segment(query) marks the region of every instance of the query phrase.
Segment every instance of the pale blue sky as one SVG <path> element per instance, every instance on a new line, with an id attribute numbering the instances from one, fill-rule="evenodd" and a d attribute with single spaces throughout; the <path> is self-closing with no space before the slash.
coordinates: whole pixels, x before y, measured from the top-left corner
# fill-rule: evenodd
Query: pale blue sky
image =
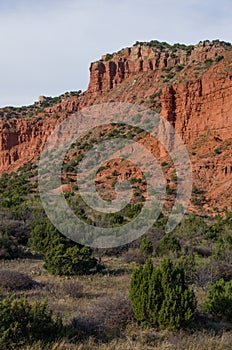
<path id="1" fill-rule="evenodd" d="M 51 96 L 58 95 L 64 92 L 72 90 L 86 89 L 89 79 L 89 69 L 90 62 L 99 59 L 104 53 L 117 51 L 124 47 L 131 46 L 136 40 L 145 41 L 155 39 L 172 43 L 179 42 L 189 44 L 194 44 L 205 39 L 219 39 L 232 42 L 232 0 L 223 0 L 219 2 L 214 0 L 123 0 L 112 1 L 108 0 L 37 0 L 0 0 L 0 106 L 11 105 L 26 105 L 34 102 L 40 94 Z"/>

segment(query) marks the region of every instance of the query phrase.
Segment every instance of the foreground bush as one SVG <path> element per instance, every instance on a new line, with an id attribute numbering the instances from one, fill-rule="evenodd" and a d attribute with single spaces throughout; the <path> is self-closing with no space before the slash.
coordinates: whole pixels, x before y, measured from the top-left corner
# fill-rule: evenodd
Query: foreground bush
<path id="1" fill-rule="evenodd" d="M 63 328 L 62 321 L 59 319 L 53 320 L 52 312 L 48 310 L 46 303 L 40 303 L 30 304 L 25 297 L 20 299 L 16 299 L 12 296 L 0 300 L 0 348 L 5 350 L 15 349 L 21 346 L 28 345 L 40 341 L 47 343 L 55 340 L 63 335 Z"/>
<path id="2" fill-rule="evenodd" d="M 221 318 L 227 319 L 228 321 L 232 321 L 232 280 L 228 282 L 226 282 L 222 279 L 220 279 L 220 280 L 210 286 L 210 288 L 208 291 L 206 299 L 203 306 L 204 309 L 214 316 Z"/>
<path id="3" fill-rule="evenodd" d="M 186 326 L 192 321 L 194 312 L 196 307 L 196 301 L 194 292 L 190 290 L 186 284 L 184 270 L 174 265 L 171 260 L 164 260 L 162 263 L 160 268 L 154 268 L 151 259 L 148 259 L 145 266 L 141 266 L 133 272 L 131 282 L 130 293 L 130 297 L 134 314 L 136 320 L 143 324 L 176 330 Z"/>

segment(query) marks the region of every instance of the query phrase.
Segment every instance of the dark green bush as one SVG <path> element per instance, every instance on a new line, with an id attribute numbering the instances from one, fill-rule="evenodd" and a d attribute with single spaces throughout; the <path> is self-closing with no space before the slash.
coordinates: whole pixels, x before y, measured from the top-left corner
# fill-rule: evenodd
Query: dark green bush
<path id="1" fill-rule="evenodd" d="M 180 64 L 176 66 L 176 68 L 177 72 L 182 71 L 180 70 L 184 69 L 184 65 L 182 64 Z"/>
<path id="2" fill-rule="evenodd" d="M 92 252 L 90 248 L 80 245 L 60 234 L 57 230 L 51 223 L 43 221 L 38 221 L 34 223 L 33 228 L 30 234 L 29 243 L 36 252 L 44 255 L 44 261 L 45 259 L 44 267 L 51 273 L 55 275 L 75 275 L 87 273 L 91 269 L 97 266 L 97 260 L 91 256 Z"/>
<path id="3" fill-rule="evenodd" d="M 105 61 L 109 61 L 113 58 L 113 54 L 110 54 L 108 52 L 105 56 Z"/>
<path id="4" fill-rule="evenodd" d="M 212 65 L 213 61 L 213 59 L 212 58 L 208 58 L 203 62 L 208 66 Z"/>
<path id="5" fill-rule="evenodd" d="M 165 167 L 166 166 L 169 164 L 165 161 L 164 160 L 161 164 L 161 166 Z"/>
<path id="6" fill-rule="evenodd" d="M 191 284 L 195 283 L 198 279 L 198 273 L 194 255 L 189 255 L 191 256 L 181 256 L 177 261 L 177 265 L 185 271 L 185 274 L 187 283 Z"/>
<path id="7" fill-rule="evenodd" d="M 64 244 L 59 244 L 48 251 L 45 256 L 45 261 L 44 266 L 51 274 L 58 275 L 79 275 L 87 273 L 97 265 L 97 260 L 91 256 L 92 250 L 88 247 L 84 247 L 76 245 L 75 246 L 66 248 Z"/>
<path id="8" fill-rule="evenodd" d="M 176 237 L 183 240 L 194 241 L 194 243 L 196 243 L 203 238 L 206 238 L 210 230 L 210 228 L 205 220 L 199 216 L 192 214 L 191 214 L 187 216 L 182 221 L 180 225 L 178 225 L 175 231 L 175 233 Z"/>
<path id="9" fill-rule="evenodd" d="M 62 336 L 64 330 L 61 319 L 53 319 L 52 312 L 48 310 L 46 302 L 41 303 L 29 304 L 28 300 L 24 296 L 24 298 L 17 299 L 13 296 L 0 300 L 0 348 L 3 350 L 15 349 L 22 346 L 31 344 L 38 341 L 46 342 L 50 342 Z"/>
<path id="10" fill-rule="evenodd" d="M 232 261 L 232 231 L 230 230 L 226 230 L 220 234 L 218 238 L 216 246 L 214 250 L 214 255 L 216 259 L 227 261 L 225 262 L 231 263 Z"/>
<path id="11" fill-rule="evenodd" d="M 175 236 L 173 233 L 166 233 L 159 242 L 157 247 L 156 251 L 158 255 L 163 256 L 172 253 L 176 254 L 177 252 L 181 250 L 181 246 L 179 241 Z"/>
<path id="12" fill-rule="evenodd" d="M 214 149 L 214 153 L 217 154 L 221 154 L 222 152 L 222 148 L 220 147 L 218 147 Z"/>
<path id="13" fill-rule="evenodd" d="M 142 324 L 177 330 L 188 325 L 192 321 L 196 305 L 195 293 L 189 289 L 185 281 L 184 269 L 179 268 L 170 260 L 164 260 L 162 263 L 160 268 L 154 268 L 151 259 L 148 259 L 145 266 L 141 266 L 133 272 L 131 282 L 130 293 L 130 297 L 135 318 Z"/>
<path id="14" fill-rule="evenodd" d="M 36 253 L 41 254 L 46 254 L 46 253 L 50 248 L 51 247 L 57 245 L 57 244 L 62 242 L 63 238 L 58 232 L 52 224 L 48 222 L 42 220 L 38 220 L 33 223 L 31 232 L 30 233 L 30 237 L 28 242 L 31 247 Z"/>
<path id="15" fill-rule="evenodd" d="M 0 229 L 0 259 L 13 259 L 18 258 L 23 256 L 23 251 L 19 245 L 17 243 L 16 239 L 10 235 L 8 231 L 3 229 Z"/>
<path id="16" fill-rule="evenodd" d="M 156 98 L 157 96 L 159 99 L 162 94 L 162 89 L 159 90 L 155 93 L 150 96 L 151 101 L 152 100 Z"/>
<path id="17" fill-rule="evenodd" d="M 203 308 L 211 314 L 220 318 L 223 318 L 229 321 L 232 321 L 232 280 L 225 282 L 224 279 L 221 279 L 215 283 L 211 285 L 208 291 L 206 299 L 203 305 Z"/>
<path id="18" fill-rule="evenodd" d="M 77 244 L 73 241 L 64 236 L 49 222 L 44 220 L 35 220 L 32 225 L 32 229 L 30 232 L 30 236 L 28 242 L 28 243 L 35 252 L 39 254 L 45 255 L 51 248 L 55 247 L 60 244 L 65 244 L 63 245 L 67 248 L 75 245 Z"/>
<path id="19" fill-rule="evenodd" d="M 217 56 L 215 60 L 217 63 L 224 59 L 224 56 L 222 55 L 218 55 L 220 56 Z"/>
<path id="20" fill-rule="evenodd" d="M 153 251 L 153 245 L 150 239 L 146 236 L 142 239 L 141 245 L 140 243 L 140 250 L 141 254 L 145 257 L 148 257 L 152 255 Z"/>
<path id="21" fill-rule="evenodd" d="M 175 192 L 175 190 L 168 185 L 170 184 L 167 184 L 166 189 L 166 194 L 170 196 L 174 194 Z"/>

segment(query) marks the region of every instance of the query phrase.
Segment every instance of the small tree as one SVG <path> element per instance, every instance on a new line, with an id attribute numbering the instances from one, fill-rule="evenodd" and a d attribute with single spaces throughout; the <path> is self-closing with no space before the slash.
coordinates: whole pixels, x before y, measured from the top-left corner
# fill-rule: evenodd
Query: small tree
<path id="1" fill-rule="evenodd" d="M 146 236 L 145 236 L 142 241 L 140 245 L 140 251 L 143 256 L 147 258 L 148 257 L 152 255 L 153 251 L 153 245 L 150 239 Z"/>
<path id="2" fill-rule="evenodd" d="M 143 324 L 176 330 L 188 325 L 192 319 L 196 306 L 196 301 L 194 292 L 189 289 L 185 281 L 185 277 L 184 270 L 175 266 L 171 260 L 164 260 L 162 263 L 160 268 L 154 268 L 151 259 L 148 259 L 145 266 L 141 266 L 133 272 L 131 282 L 130 293 L 130 297 L 134 314 L 136 320 Z"/>
<path id="3" fill-rule="evenodd" d="M 203 305 L 203 308 L 211 314 L 220 318 L 224 318 L 228 320 L 228 321 L 232 321 L 232 280 L 228 282 L 225 282 L 224 279 L 221 279 L 215 283 L 211 285 L 208 291 L 206 299 Z"/>

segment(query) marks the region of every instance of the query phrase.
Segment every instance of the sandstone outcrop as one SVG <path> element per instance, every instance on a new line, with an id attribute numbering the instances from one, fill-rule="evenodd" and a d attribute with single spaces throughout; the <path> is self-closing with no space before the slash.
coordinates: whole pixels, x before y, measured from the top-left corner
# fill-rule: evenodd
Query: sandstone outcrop
<path id="1" fill-rule="evenodd" d="M 23 114 L 19 112 L 12 113 L 13 117 L 8 120 L 2 119 L 0 126 L 0 172 L 16 170 L 20 166 L 30 161 L 36 160 L 43 148 L 45 141 L 60 119 L 85 107 L 97 103 L 123 101 L 138 104 L 157 111 L 171 123 L 187 145 L 193 163 L 194 180 L 197 186 L 205 191 L 207 197 L 212 205 L 227 205 L 231 203 L 232 177 L 232 47 L 227 43 L 216 41 L 212 42 L 206 41 L 194 46 L 185 47 L 181 45 L 172 46 L 162 43 L 138 43 L 131 48 L 127 48 L 111 55 L 107 54 L 98 61 L 91 64 L 90 69 L 90 80 L 88 90 L 78 96 L 69 96 L 56 105 L 47 107 L 30 118 L 25 118 Z M 4 109 L 1 109 L 0 116 L 4 117 Z M 230 194 L 225 197 L 225 192 Z"/>

